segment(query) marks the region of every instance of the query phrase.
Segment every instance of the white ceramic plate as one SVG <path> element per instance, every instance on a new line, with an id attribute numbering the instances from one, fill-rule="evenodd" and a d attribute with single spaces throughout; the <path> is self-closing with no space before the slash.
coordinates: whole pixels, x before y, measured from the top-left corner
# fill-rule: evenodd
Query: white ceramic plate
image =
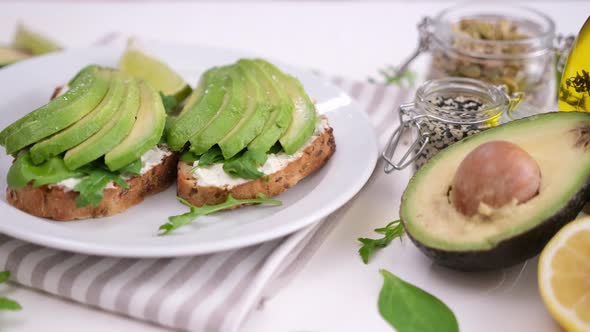
<path id="1" fill-rule="evenodd" d="M 6 175 L 13 158 L 0 152 L 0 232 L 34 243 L 65 250 L 99 255 L 133 257 L 164 257 L 210 253 L 254 244 L 286 235 L 318 221 L 346 203 L 361 189 L 374 169 L 378 154 L 376 139 L 364 112 L 343 92 L 314 75 L 279 63 L 279 67 L 299 78 L 311 97 L 316 100 L 319 112 L 327 115 L 336 137 L 337 151 L 325 167 L 279 197 L 284 203 L 279 207 L 255 206 L 205 217 L 167 236 L 157 236 L 158 227 L 167 221 L 167 217 L 186 212 L 187 208 L 175 200 L 175 186 L 160 194 L 148 198 L 142 203 L 120 214 L 106 218 L 69 222 L 55 222 L 28 215 L 6 203 Z M 66 82 L 83 66 L 94 63 L 115 66 L 124 49 L 120 46 L 72 50 L 29 60 L 0 70 L 0 129 L 37 107 L 46 103 L 55 86 Z M 191 85 L 195 84 L 200 73 L 211 66 L 225 64 L 250 55 L 226 50 L 184 45 L 170 45 L 150 43 L 146 48 L 183 74 Z"/>

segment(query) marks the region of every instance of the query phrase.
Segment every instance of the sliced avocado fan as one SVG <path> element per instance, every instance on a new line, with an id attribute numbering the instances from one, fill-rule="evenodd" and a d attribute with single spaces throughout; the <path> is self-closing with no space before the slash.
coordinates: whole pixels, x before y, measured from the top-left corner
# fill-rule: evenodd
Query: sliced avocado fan
<path id="1" fill-rule="evenodd" d="M 590 115 L 586 113 L 569 112 L 558 112 L 538 115 L 511 122 L 482 132 L 454 144 L 437 154 L 418 170 L 409 183 L 402 197 L 400 212 L 400 217 L 409 236 L 425 254 L 444 265 L 465 270 L 477 270 L 504 267 L 521 262 L 539 253 L 550 238 L 564 225 L 575 218 L 585 203 L 590 191 Z M 499 140 L 511 142 L 526 151 L 538 164 L 541 175 L 541 182 L 538 194 L 529 200 L 519 204 L 511 204 L 469 217 L 456 210 L 450 199 L 451 184 L 459 166 L 469 153 L 484 143 Z"/>
<path id="2" fill-rule="evenodd" d="M 251 141 L 261 133 L 269 117 L 272 106 L 269 101 L 264 89 L 260 85 L 254 73 L 250 71 L 248 67 L 243 63 L 238 62 L 236 66 L 246 78 L 247 100 L 246 109 L 240 120 L 233 129 L 217 143 L 221 149 L 225 159 L 229 159 L 245 148 Z"/>
<path id="3" fill-rule="evenodd" d="M 123 167 L 140 158 L 146 152 L 153 147 L 159 142 L 164 130 L 166 118 L 166 113 L 160 97 L 159 93 L 146 82 L 143 81 L 139 83 L 140 87 L 140 104 L 135 123 L 128 136 L 118 145 L 112 150 L 105 155 L 105 162 L 108 168 L 112 171 L 118 170 Z"/>
<path id="4" fill-rule="evenodd" d="M 232 83 L 231 79 L 225 74 L 225 68 L 213 68 L 204 73 L 198 87 L 189 98 L 179 115 L 173 119 L 167 130 L 167 142 L 171 149 L 176 151 L 181 150 L 190 139 L 194 135 L 206 127 L 219 111 L 228 96 L 228 91 Z"/>
<path id="5" fill-rule="evenodd" d="M 0 132 L 0 145 L 5 146 L 7 153 L 12 154 L 27 146 L 53 134 L 75 123 L 91 111 L 100 103 L 107 92 L 110 82 L 111 76 L 108 71 L 95 66 L 89 66 L 81 71 L 72 82 L 71 87 L 64 95 L 60 96 L 16 121 Z"/>
<path id="6" fill-rule="evenodd" d="M 317 115 L 314 104 L 310 99 L 297 79 L 284 73 L 270 63 L 261 59 L 256 59 L 256 63 L 260 65 L 266 72 L 271 74 L 282 86 L 291 99 L 293 105 L 292 120 L 288 128 L 284 134 L 279 140 L 285 152 L 290 155 L 294 153 L 306 143 L 309 138 L 313 135 L 317 120 Z"/>
<path id="7" fill-rule="evenodd" d="M 248 144 L 248 150 L 257 150 L 265 153 L 271 149 L 288 128 L 292 120 L 293 104 L 290 98 L 275 79 L 272 74 L 266 72 L 255 62 L 251 60 L 240 60 L 239 63 L 242 63 L 256 78 L 272 106 L 270 115 L 261 133 Z"/>
<path id="8" fill-rule="evenodd" d="M 74 170 L 95 160 L 103 156 L 114 148 L 125 139 L 132 129 L 135 122 L 140 104 L 140 90 L 138 81 L 129 77 L 126 81 L 126 96 L 115 114 L 104 127 L 82 143 L 66 152 L 64 159 L 66 165 L 69 169 Z"/>
<path id="9" fill-rule="evenodd" d="M 210 112 L 206 118 L 204 117 L 204 124 L 201 130 L 197 131 L 190 139 L 191 146 L 190 148 L 193 153 L 198 154 L 204 153 L 217 143 L 229 132 L 236 126 L 243 117 L 246 111 L 246 80 L 239 69 L 232 65 L 223 67 L 224 78 L 226 85 L 225 93 L 223 101 L 216 110 L 215 112 Z M 213 81 L 221 80 L 223 76 L 217 76 L 212 78 Z"/>
<path id="10" fill-rule="evenodd" d="M 98 131 L 113 117 L 125 97 L 126 88 L 125 75 L 119 72 L 112 72 L 112 80 L 108 92 L 99 105 L 91 112 L 74 124 L 50 137 L 36 143 L 30 150 L 31 159 L 35 164 L 39 164 L 52 157 L 56 156 L 69 149 L 81 143 Z"/>

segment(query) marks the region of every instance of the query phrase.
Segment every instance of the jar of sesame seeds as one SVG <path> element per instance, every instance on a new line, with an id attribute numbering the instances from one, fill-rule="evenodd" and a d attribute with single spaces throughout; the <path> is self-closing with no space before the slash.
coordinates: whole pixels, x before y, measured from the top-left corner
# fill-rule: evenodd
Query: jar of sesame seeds
<path id="1" fill-rule="evenodd" d="M 526 115 L 514 111 L 522 100 L 523 94 L 518 92 L 510 94 L 505 86 L 496 86 L 480 81 L 468 78 L 450 77 L 426 82 L 418 88 L 413 103 L 402 104 L 399 108 L 400 125 L 393 133 L 382 156 L 386 162 L 384 172 L 389 173 L 395 169 L 400 170 L 412 164 L 418 169 L 428 160 L 442 150 L 455 142 L 484 130 Z M 400 147 L 408 140 L 406 151 L 400 152 Z M 393 156 L 400 156 L 395 162 Z"/>

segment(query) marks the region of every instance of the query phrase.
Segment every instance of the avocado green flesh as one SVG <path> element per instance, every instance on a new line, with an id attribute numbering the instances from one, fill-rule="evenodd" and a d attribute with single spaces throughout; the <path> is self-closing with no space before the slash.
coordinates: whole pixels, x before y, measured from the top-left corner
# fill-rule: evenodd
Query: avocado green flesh
<path id="1" fill-rule="evenodd" d="M 130 132 L 136 120 L 136 116 L 140 105 L 140 89 L 137 81 L 130 79 L 126 85 L 125 99 L 121 104 L 115 114 L 109 122 L 91 137 L 82 143 L 66 152 L 64 159 L 66 166 L 73 170 L 89 163 L 103 156 L 114 148 L 125 139 Z"/>
<path id="2" fill-rule="evenodd" d="M 402 198 L 400 216 L 411 238 L 432 254 L 443 256 L 447 253 L 487 252 L 529 234 L 538 234 L 527 238 L 543 239 L 538 233 L 541 227 L 555 233 L 559 227 L 551 227 L 551 223 L 565 223 L 564 216 L 575 216 L 583 204 L 571 204 L 580 200 L 580 195 L 586 197 L 587 181 L 590 174 L 590 149 L 584 146 L 590 142 L 590 115 L 584 113 L 568 112 L 543 114 L 508 123 L 470 137 L 454 144 L 435 156 L 420 169 L 410 181 Z M 528 201 L 518 205 L 513 204 L 496 209 L 486 218 L 482 216 L 467 217 L 458 212 L 449 202 L 448 193 L 457 168 L 467 154 L 481 144 L 496 140 L 502 140 L 512 142 L 528 152 L 538 164 L 541 171 L 541 185 L 538 195 Z M 527 246 L 542 248 L 543 244 L 531 243 Z M 554 234 L 546 234 L 547 239 Z"/>
<path id="3" fill-rule="evenodd" d="M 0 134 L 0 144 L 5 146 L 8 154 L 12 154 L 27 146 L 64 129 L 75 123 L 91 111 L 100 103 L 107 92 L 110 82 L 110 76 L 108 72 L 100 70 L 96 66 L 94 70 L 88 70 L 82 74 L 76 79 L 72 88 L 63 95 L 51 101 L 47 104 L 37 109 L 18 120 L 3 130 Z"/>
<path id="4" fill-rule="evenodd" d="M 292 117 L 293 105 L 290 98 L 283 90 L 280 85 L 273 77 L 272 73 L 267 72 L 255 62 L 251 60 L 240 60 L 255 76 L 258 81 L 265 92 L 269 101 L 272 106 L 271 113 L 260 135 L 259 135 L 248 144 L 248 150 L 254 150 L 266 152 L 274 145 L 285 132 L 291 123 Z"/>
<path id="5" fill-rule="evenodd" d="M 292 121 L 284 134 L 279 140 L 286 153 L 290 155 L 294 153 L 304 145 L 313 134 L 317 120 L 317 115 L 314 104 L 310 99 L 297 79 L 285 74 L 273 65 L 263 60 L 257 59 L 256 62 L 266 71 L 272 74 L 281 84 L 291 99 L 293 104 Z"/>
<path id="6" fill-rule="evenodd" d="M 245 148 L 253 139 L 261 133 L 270 114 L 271 106 L 264 91 L 260 86 L 255 75 L 246 68 L 241 62 L 237 64 L 246 78 L 247 100 L 246 109 L 244 114 L 236 126 L 223 137 L 218 143 L 225 159 L 229 159 Z"/>
<path id="7" fill-rule="evenodd" d="M 202 130 L 196 133 L 190 140 L 191 145 L 190 150 L 197 155 L 204 153 L 216 144 L 234 128 L 239 124 L 241 120 L 250 115 L 247 111 L 247 102 L 248 98 L 246 89 L 247 87 L 246 78 L 241 68 L 235 66 L 229 66 L 226 70 L 228 77 L 228 86 L 224 101 L 219 106 L 215 114 L 211 114 Z"/>
<path id="8" fill-rule="evenodd" d="M 112 150 L 105 155 L 105 162 L 108 168 L 112 171 L 117 170 L 140 158 L 146 152 L 158 143 L 163 133 L 166 119 L 166 113 L 159 94 L 150 86 L 144 82 L 140 82 L 140 89 L 141 93 L 139 110 L 137 112 L 137 118 L 129 135 L 118 145 Z"/>
<path id="9" fill-rule="evenodd" d="M 179 115 L 172 121 L 167 132 L 167 142 L 171 149 L 177 151 L 183 148 L 186 143 L 191 139 L 191 137 L 203 129 L 218 112 L 224 103 L 227 96 L 231 80 L 224 76 L 225 72 L 223 68 L 215 68 L 206 72 L 202 80 L 205 89 L 197 89 L 189 99 Z"/>
<path id="10" fill-rule="evenodd" d="M 124 76 L 119 73 L 113 72 L 113 77 L 108 92 L 99 105 L 92 111 L 73 125 L 33 145 L 30 150 L 31 158 L 35 164 L 39 164 L 46 160 L 63 152 L 81 143 L 90 137 L 99 130 L 110 120 L 117 110 L 125 97 L 124 94 L 126 90 Z"/>

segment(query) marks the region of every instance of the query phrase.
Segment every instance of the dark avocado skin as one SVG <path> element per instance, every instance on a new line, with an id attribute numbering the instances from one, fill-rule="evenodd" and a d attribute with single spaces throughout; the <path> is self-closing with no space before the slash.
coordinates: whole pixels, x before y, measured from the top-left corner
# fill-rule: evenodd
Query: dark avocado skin
<path id="1" fill-rule="evenodd" d="M 581 188 L 560 211 L 536 226 L 512 238 L 502 241 L 493 249 L 478 251 L 448 251 L 430 247 L 413 238 L 411 234 L 407 232 L 413 243 L 427 256 L 440 265 L 461 271 L 480 271 L 506 268 L 523 262 L 539 254 L 551 238 L 565 225 L 576 218 L 590 197 L 590 177 L 589 177 Z"/>

